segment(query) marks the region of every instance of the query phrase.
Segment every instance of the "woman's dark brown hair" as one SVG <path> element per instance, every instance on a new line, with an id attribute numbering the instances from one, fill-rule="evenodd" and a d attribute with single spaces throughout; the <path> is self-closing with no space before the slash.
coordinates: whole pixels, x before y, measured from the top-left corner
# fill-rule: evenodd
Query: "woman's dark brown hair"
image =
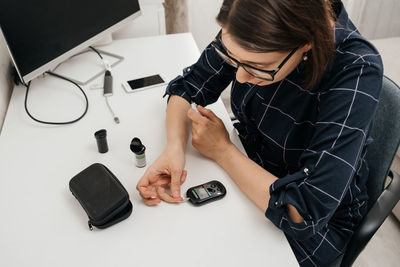
<path id="1" fill-rule="evenodd" d="M 217 22 L 228 31 L 232 37 L 242 48 L 252 52 L 262 52 L 289 51 L 297 47 L 303 46 L 310 43 L 312 47 L 308 54 L 308 61 L 305 62 L 306 80 L 306 89 L 310 89 L 317 84 L 330 64 L 333 56 L 335 46 L 334 31 L 332 23 L 334 19 L 334 13 L 332 7 L 334 0 L 329 1 L 325 0 L 224 0 L 223 4 L 217 17 Z"/>

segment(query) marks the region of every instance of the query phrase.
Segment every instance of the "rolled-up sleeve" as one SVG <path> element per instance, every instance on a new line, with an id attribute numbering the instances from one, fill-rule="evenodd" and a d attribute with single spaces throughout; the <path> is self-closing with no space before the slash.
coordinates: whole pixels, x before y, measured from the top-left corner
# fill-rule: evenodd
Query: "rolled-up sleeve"
<path id="1" fill-rule="evenodd" d="M 361 158 L 361 154 L 368 135 L 368 130 L 377 106 L 382 84 L 382 70 L 379 64 L 359 64 L 351 65 L 335 75 L 333 84 L 330 89 L 319 94 L 319 113 L 314 126 L 315 130 L 310 144 L 300 157 L 299 162 L 300 170 L 279 179 L 270 186 L 270 202 L 265 214 L 273 223 L 288 235 L 296 239 L 306 239 L 321 230 L 328 222 L 340 204 L 353 178 Z M 301 223 L 294 223 L 288 215 L 287 204 L 293 205 L 304 219 Z"/>
<path id="2" fill-rule="evenodd" d="M 199 105 L 206 106 L 216 101 L 224 89 L 227 87 L 234 77 L 235 73 L 235 69 L 231 66 L 224 62 L 222 58 L 218 55 L 210 43 L 205 49 L 196 63 L 184 69 L 183 74 L 178 76 L 169 83 L 164 96 L 169 95 L 178 95 L 184 98 L 190 103 L 194 102 Z M 217 45 L 221 48 L 220 40 L 217 40 Z"/>

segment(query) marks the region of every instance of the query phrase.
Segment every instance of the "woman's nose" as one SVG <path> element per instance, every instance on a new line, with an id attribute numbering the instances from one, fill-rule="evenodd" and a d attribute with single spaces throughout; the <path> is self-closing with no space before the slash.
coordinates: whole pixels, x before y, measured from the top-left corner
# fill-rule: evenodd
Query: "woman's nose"
<path id="1" fill-rule="evenodd" d="M 247 72 L 241 67 L 240 66 L 237 70 L 236 75 L 236 80 L 240 83 L 247 83 L 245 82 L 251 83 L 254 78 L 254 77 Z"/>

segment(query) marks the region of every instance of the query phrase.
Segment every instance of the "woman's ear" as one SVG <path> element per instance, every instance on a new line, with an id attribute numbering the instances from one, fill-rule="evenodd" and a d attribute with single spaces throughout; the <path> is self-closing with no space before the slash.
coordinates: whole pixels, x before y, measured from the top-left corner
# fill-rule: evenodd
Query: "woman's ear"
<path id="1" fill-rule="evenodd" d="M 302 47 L 302 50 L 304 50 L 304 52 L 307 52 L 312 49 L 312 44 L 310 43 L 307 44 Z"/>
<path id="2" fill-rule="evenodd" d="M 306 44 L 302 46 L 298 49 L 299 53 L 303 54 L 304 55 L 308 53 L 308 51 L 309 53 L 312 47 L 311 43 L 307 43 L 309 44 Z"/>

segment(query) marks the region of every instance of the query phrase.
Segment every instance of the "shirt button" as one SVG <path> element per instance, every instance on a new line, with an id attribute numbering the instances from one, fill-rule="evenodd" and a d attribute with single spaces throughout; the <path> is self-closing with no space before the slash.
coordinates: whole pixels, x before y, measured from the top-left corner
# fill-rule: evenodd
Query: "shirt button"
<path id="1" fill-rule="evenodd" d="M 275 206 L 279 205 L 278 204 L 278 202 L 275 202 Z"/>
<path id="2" fill-rule="evenodd" d="M 190 67 L 188 67 L 187 69 L 188 73 L 190 71 Z"/>

